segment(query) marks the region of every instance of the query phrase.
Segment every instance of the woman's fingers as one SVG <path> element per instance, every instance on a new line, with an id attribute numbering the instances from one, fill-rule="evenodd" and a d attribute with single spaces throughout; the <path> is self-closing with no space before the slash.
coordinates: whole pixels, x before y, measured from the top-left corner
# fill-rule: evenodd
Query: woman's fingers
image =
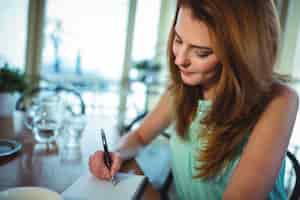
<path id="1" fill-rule="evenodd" d="M 110 154 L 112 161 L 112 165 L 110 171 L 104 163 L 104 154 L 102 151 L 98 151 L 89 157 L 89 168 L 92 174 L 98 178 L 108 180 L 117 173 L 120 169 L 123 161 L 122 160 L 122 159 L 118 153 L 110 153 Z"/>
<path id="2" fill-rule="evenodd" d="M 110 153 L 112 160 L 112 166 L 110 171 L 110 175 L 113 176 L 120 170 L 122 163 L 122 159 L 118 153 Z"/>
<path id="3" fill-rule="evenodd" d="M 111 176 L 110 175 L 109 171 L 105 165 L 103 159 L 103 152 L 99 151 L 96 151 L 91 157 L 90 155 L 89 162 L 89 166 L 91 173 L 95 176 L 100 179 L 104 179 L 109 180 Z"/>

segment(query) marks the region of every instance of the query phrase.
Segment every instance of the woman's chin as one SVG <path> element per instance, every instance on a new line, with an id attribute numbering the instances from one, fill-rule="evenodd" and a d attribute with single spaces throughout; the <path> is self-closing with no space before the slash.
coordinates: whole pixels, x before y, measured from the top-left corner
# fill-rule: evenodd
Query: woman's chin
<path id="1" fill-rule="evenodd" d="M 186 85 L 191 86 L 195 86 L 201 84 L 201 81 L 194 81 L 196 80 L 187 79 L 182 77 L 182 82 Z"/>
<path id="2" fill-rule="evenodd" d="M 181 73 L 181 79 L 184 84 L 190 86 L 195 86 L 199 84 L 200 80 L 196 80 L 195 78 L 197 77 L 193 76 L 196 74 L 184 74 L 182 71 Z"/>

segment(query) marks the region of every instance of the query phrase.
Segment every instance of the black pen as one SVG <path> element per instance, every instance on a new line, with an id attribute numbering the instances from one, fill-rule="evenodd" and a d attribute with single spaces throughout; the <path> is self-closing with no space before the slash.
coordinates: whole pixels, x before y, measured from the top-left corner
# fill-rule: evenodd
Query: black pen
<path id="1" fill-rule="evenodd" d="M 101 134 L 103 147 L 104 153 L 104 163 L 107 168 L 108 168 L 109 172 L 112 166 L 112 160 L 110 154 L 108 150 L 108 147 L 106 138 L 105 133 L 103 129 L 101 129 Z M 111 181 L 114 184 L 112 185 L 116 185 L 117 183 L 116 178 L 115 180 L 115 176 L 112 176 Z"/>

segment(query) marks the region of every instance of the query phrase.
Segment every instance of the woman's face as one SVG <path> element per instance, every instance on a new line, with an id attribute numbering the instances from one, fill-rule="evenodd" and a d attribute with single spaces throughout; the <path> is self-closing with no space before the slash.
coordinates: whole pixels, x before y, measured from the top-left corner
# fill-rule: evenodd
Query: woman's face
<path id="1" fill-rule="evenodd" d="M 186 84 L 191 86 L 200 85 L 205 86 L 211 82 L 215 77 L 217 71 L 216 67 L 219 62 L 212 49 L 208 28 L 204 23 L 194 18 L 193 18 L 191 10 L 188 8 L 180 8 L 178 15 L 177 21 L 175 27 L 175 37 L 173 43 L 173 51 L 175 58 L 175 63 L 178 68 L 182 81 Z"/>

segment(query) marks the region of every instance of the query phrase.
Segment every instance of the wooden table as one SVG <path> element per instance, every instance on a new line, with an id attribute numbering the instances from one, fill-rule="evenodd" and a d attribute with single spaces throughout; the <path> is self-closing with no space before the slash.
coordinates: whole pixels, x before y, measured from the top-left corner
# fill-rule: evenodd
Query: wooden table
<path id="1" fill-rule="evenodd" d="M 45 144 L 38 144 L 34 141 L 32 133 L 25 129 L 18 133 L 19 134 L 14 133 L 12 120 L 8 118 L 4 119 L 0 117 L 0 138 L 13 138 L 22 143 L 23 147 L 21 151 L 14 155 L 0 158 L 0 191 L 10 188 L 20 186 L 38 186 L 48 188 L 59 193 L 63 192 L 68 187 L 73 183 L 83 174 L 88 171 L 88 157 L 99 148 L 100 142 L 99 133 L 97 132 L 99 123 L 96 116 L 88 117 L 88 123 L 82 137 L 80 148 L 76 148 L 72 149 L 63 147 L 63 138 L 61 135 L 55 144 L 54 144 L 47 150 Z M 159 194 L 152 186 L 149 182 L 147 182 L 143 191 L 141 199 L 159 199 Z M 122 171 L 134 170 L 136 174 L 143 174 L 136 162 L 133 160 L 126 162 L 122 168 Z M 108 142 L 110 146 L 118 139 L 115 133 L 115 137 L 108 137 Z M 100 126 L 105 127 L 106 123 Z M 108 127 L 105 128 L 109 131 Z"/>

